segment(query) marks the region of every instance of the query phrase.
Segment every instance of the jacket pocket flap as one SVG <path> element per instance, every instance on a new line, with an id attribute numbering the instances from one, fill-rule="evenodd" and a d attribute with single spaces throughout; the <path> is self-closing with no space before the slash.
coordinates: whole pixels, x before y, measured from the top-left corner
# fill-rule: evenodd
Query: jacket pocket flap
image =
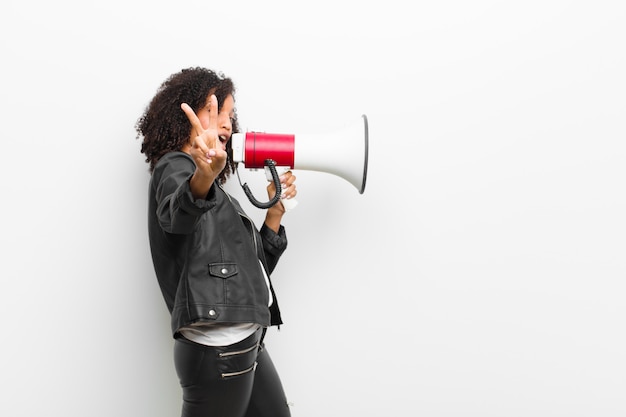
<path id="1" fill-rule="evenodd" d="M 217 263 L 215 264 L 209 264 L 209 275 L 219 277 L 225 279 L 237 274 L 237 265 L 233 263 Z"/>

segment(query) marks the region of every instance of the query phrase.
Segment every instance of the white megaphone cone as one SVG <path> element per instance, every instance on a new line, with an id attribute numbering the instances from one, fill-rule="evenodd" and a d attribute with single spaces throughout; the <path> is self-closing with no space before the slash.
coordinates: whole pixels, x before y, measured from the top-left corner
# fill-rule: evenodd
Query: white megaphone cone
<path id="1" fill-rule="evenodd" d="M 271 174 L 272 164 L 279 175 L 290 169 L 298 169 L 330 173 L 346 180 L 356 187 L 360 195 L 364 192 L 366 183 L 368 160 L 368 124 L 366 115 L 362 115 L 361 120 L 341 130 L 326 134 L 281 134 L 257 132 L 236 133 L 232 135 L 232 157 L 234 162 L 242 162 L 245 168 L 256 169 L 265 168 L 268 180 L 274 180 Z M 293 199 L 281 199 L 286 210 L 293 208 L 298 203 Z M 255 202 L 244 185 L 250 201 L 259 207 Z"/>

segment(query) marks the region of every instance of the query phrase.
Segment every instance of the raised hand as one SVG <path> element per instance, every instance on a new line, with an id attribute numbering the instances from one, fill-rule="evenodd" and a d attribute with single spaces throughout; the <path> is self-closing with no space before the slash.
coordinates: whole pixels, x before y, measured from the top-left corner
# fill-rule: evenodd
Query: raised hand
<path id="1" fill-rule="evenodd" d="M 211 95 L 209 107 L 209 122 L 206 128 L 202 125 L 198 117 L 190 106 L 186 103 L 181 103 L 181 108 L 185 113 L 192 126 L 192 136 L 190 153 L 199 168 L 209 174 L 216 176 L 220 173 L 225 166 L 227 159 L 227 154 L 219 139 L 218 124 L 218 103 L 215 95 Z"/>

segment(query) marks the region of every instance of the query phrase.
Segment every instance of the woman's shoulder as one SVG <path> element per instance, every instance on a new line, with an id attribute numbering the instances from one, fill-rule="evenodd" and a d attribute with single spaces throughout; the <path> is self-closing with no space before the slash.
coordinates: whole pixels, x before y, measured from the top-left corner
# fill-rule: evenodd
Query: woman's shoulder
<path id="1" fill-rule="evenodd" d="M 157 165 L 161 164 L 170 163 L 176 163 L 180 162 L 184 163 L 186 161 L 190 162 L 194 164 L 192 157 L 188 154 L 182 151 L 170 151 L 161 157 L 157 163 Z"/>
<path id="2" fill-rule="evenodd" d="M 173 169 L 177 170 L 182 169 L 186 169 L 195 170 L 195 163 L 190 155 L 184 152 L 180 151 L 171 151 L 162 156 L 159 160 L 155 166 L 155 171 L 159 170 L 168 169 Z"/>

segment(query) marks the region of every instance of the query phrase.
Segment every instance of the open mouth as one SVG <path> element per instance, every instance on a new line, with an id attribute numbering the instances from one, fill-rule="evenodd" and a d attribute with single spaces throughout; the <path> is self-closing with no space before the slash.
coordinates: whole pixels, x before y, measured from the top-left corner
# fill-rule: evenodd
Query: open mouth
<path id="1" fill-rule="evenodd" d="M 227 149 L 227 142 L 229 141 L 230 137 L 230 136 L 223 135 L 219 135 L 218 138 L 220 142 L 222 149 L 225 150 Z"/>

